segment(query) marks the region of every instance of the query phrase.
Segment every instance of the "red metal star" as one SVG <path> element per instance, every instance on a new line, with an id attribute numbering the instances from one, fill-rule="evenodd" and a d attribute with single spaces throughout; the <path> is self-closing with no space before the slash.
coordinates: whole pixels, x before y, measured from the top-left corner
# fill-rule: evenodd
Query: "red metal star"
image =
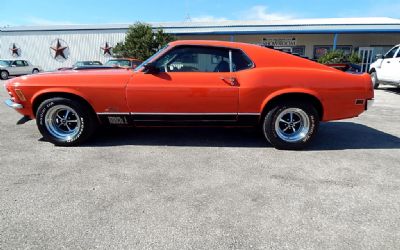
<path id="1" fill-rule="evenodd" d="M 65 54 L 64 50 L 68 48 L 69 47 L 63 46 L 62 46 L 59 39 L 57 39 L 57 44 L 55 48 L 54 47 L 50 47 L 54 52 L 55 50 L 55 57 L 54 55 L 55 60 L 58 56 L 64 57 L 62 58 L 67 59 Z"/>
<path id="2" fill-rule="evenodd" d="M 105 45 L 105 47 L 101 47 L 101 48 L 104 52 L 104 55 L 109 54 L 111 57 L 111 49 L 114 47 L 109 46 L 108 42 L 106 42 Z"/>
<path id="3" fill-rule="evenodd" d="M 17 55 L 15 56 L 19 56 L 19 50 L 21 49 L 17 48 L 17 47 L 15 43 L 14 42 L 12 48 L 10 48 L 11 52 L 12 52 L 12 56 Z"/>

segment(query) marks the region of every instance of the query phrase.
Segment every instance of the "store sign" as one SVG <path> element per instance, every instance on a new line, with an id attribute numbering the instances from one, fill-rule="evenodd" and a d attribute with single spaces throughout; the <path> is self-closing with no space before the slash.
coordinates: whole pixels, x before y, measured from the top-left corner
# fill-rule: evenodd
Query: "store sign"
<path id="1" fill-rule="evenodd" d="M 267 38 L 263 38 L 263 42 L 264 46 L 296 46 L 296 38 L 273 38 L 271 39 Z"/>

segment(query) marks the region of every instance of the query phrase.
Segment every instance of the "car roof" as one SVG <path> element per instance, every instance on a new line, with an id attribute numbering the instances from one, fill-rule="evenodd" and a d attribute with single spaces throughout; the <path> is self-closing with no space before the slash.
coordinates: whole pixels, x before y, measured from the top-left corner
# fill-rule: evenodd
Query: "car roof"
<path id="1" fill-rule="evenodd" d="M 246 43 L 234 42 L 223 41 L 209 40 L 180 40 L 172 42 L 168 44 L 172 46 L 183 45 L 195 45 L 210 46 L 225 47 L 242 49 L 247 48 L 259 48 L 260 46 L 258 45 Z"/>

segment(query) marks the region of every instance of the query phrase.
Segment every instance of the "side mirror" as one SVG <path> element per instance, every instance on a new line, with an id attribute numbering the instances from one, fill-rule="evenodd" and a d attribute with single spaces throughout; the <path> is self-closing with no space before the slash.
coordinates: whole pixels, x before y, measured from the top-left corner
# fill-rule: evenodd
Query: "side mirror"
<path id="1" fill-rule="evenodd" d="M 11 67 L 15 67 L 17 66 L 13 64 L 12 66 L 11 64 Z"/>
<path id="2" fill-rule="evenodd" d="M 149 63 L 145 65 L 144 66 L 144 71 L 142 71 L 146 74 L 156 74 L 160 72 L 158 70 L 153 63 Z"/>
<path id="3" fill-rule="evenodd" d="M 376 57 L 376 59 L 384 59 L 384 55 L 382 54 L 377 54 Z"/>

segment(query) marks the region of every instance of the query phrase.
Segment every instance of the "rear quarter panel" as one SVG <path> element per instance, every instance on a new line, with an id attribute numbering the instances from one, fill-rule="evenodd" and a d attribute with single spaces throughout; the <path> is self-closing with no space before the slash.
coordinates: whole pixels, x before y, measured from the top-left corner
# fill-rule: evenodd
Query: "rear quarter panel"
<path id="1" fill-rule="evenodd" d="M 324 110 L 323 121 L 342 119 L 356 116 L 364 111 L 364 105 L 355 105 L 355 99 L 368 99 L 367 81 L 365 76 L 348 74 L 340 71 L 330 69 L 295 67 L 261 67 L 250 70 L 246 70 L 238 73 L 238 79 L 240 83 L 240 113 L 257 112 L 261 112 L 267 103 L 274 98 L 280 95 L 288 93 L 304 93 L 312 95 L 320 100 Z"/>

